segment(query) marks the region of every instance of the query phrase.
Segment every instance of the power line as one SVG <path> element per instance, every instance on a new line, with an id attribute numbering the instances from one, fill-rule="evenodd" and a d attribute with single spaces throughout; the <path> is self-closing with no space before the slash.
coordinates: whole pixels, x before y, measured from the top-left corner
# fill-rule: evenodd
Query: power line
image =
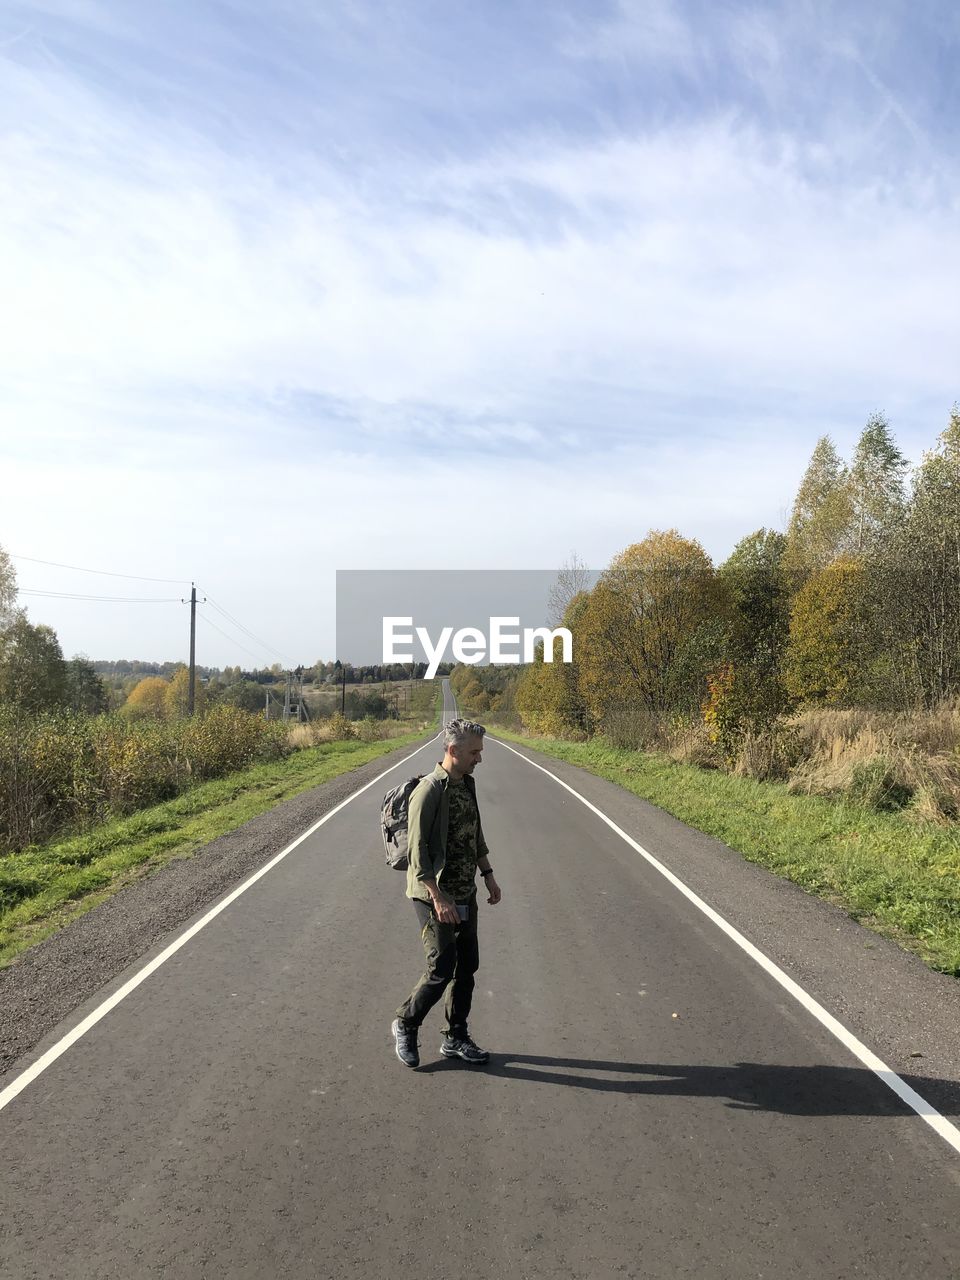
<path id="1" fill-rule="evenodd" d="M 232 644 L 250 656 L 257 662 L 262 661 L 259 657 L 237 641 L 215 624 L 208 617 L 198 615 L 203 623 L 216 631 L 225 638 Z"/>
<path id="2" fill-rule="evenodd" d="M 178 603 L 177 598 L 150 598 L 116 597 L 79 593 L 70 593 L 38 589 L 18 588 L 18 594 L 48 598 L 70 599 L 106 603 Z M 133 580 L 186 585 L 187 580 L 172 579 L 126 574 L 95 569 L 10 553 L 11 558 L 81 572 Z M 207 601 L 235 628 L 255 643 L 265 652 L 285 666 L 277 648 L 252 631 L 230 613 L 207 593 Z M 206 617 L 204 622 L 259 663 L 260 657 L 241 644 Z"/>
<path id="3" fill-rule="evenodd" d="M 37 589 L 17 588 L 18 594 L 43 597 L 117 603 L 180 603 L 179 598 L 148 598 L 114 597 L 73 593 L 66 593 Z"/>
<path id="4" fill-rule="evenodd" d="M 268 643 L 254 633 L 242 623 L 231 615 L 210 596 L 207 591 L 207 600 L 218 612 L 243 633 L 255 642 L 268 653 L 275 658 L 279 659 L 280 655 L 276 647 Z"/>
<path id="5" fill-rule="evenodd" d="M 10 553 L 12 559 L 21 560 L 88 573 L 96 574 L 102 576 L 111 576 L 129 579 L 181 585 L 186 585 L 188 580 L 180 580 L 146 576 L 142 575 L 132 575 L 93 569 L 56 562 Z"/>
<path id="6" fill-rule="evenodd" d="M 207 599 L 218 612 L 242 632 L 275 657 L 279 656 L 276 647 L 265 641 L 254 633 L 242 623 L 230 614 L 207 593 Z"/>

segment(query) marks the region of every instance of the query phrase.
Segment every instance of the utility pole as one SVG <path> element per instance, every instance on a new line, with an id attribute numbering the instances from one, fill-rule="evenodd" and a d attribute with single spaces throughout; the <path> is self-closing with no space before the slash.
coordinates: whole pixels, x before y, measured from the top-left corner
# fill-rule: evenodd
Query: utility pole
<path id="1" fill-rule="evenodd" d="M 338 658 L 335 663 L 335 670 L 339 670 L 341 679 L 341 715 L 345 715 L 345 694 L 346 672 L 346 666 Z"/>
<path id="2" fill-rule="evenodd" d="M 198 602 L 195 584 L 191 582 L 190 611 L 190 633 L 188 679 L 188 702 L 187 709 L 188 715 L 193 716 L 195 708 L 196 678 L 195 646 L 196 628 L 196 607 Z M 205 602 L 205 596 L 200 602 Z M 187 603 L 183 599 L 181 603 Z"/>
<path id="3" fill-rule="evenodd" d="M 189 668 L 188 701 L 188 715 L 193 716 L 195 705 L 195 681 L 196 677 L 195 662 L 196 607 L 197 599 L 195 584 L 191 583 L 191 596 Z"/>

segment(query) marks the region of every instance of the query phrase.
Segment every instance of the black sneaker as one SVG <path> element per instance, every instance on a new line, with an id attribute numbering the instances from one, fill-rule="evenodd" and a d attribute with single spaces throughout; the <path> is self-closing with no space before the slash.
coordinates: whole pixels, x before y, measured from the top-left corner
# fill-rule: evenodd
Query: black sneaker
<path id="1" fill-rule="evenodd" d="M 411 1028 L 396 1018 L 390 1027 L 394 1037 L 397 1057 L 408 1067 L 416 1068 L 420 1065 L 417 1028 Z"/>
<path id="2" fill-rule="evenodd" d="M 440 1048 L 441 1055 L 447 1058 L 458 1057 L 469 1063 L 476 1064 L 486 1063 L 489 1058 L 488 1052 L 477 1046 L 465 1031 L 463 1034 L 455 1037 L 444 1034 Z"/>

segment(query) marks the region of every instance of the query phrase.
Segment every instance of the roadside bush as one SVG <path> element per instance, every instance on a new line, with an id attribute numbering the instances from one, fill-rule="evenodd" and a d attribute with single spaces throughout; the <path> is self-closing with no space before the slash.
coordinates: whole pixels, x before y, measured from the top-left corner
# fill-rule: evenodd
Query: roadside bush
<path id="1" fill-rule="evenodd" d="M 30 722 L 5 708 L 0 714 L 0 848 L 20 848 L 44 836 L 49 825 L 48 804 L 45 798 L 49 783 L 37 775 L 33 736 L 22 728 Z"/>
<path id="2" fill-rule="evenodd" d="M 615 748 L 636 750 L 651 749 L 656 746 L 661 737 L 660 728 L 651 712 L 639 702 L 620 701 L 608 706 L 603 717 L 602 732 L 608 743 Z"/>
<path id="3" fill-rule="evenodd" d="M 0 853 L 42 841 L 69 824 L 82 826 L 86 815 L 97 812 L 101 798 L 94 765 L 94 752 L 86 729 L 87 717 L 64 711 L 28 716 L 8 707 L 0 711 Z"/>
<path id="4" fill-rule="evenodd" d="M 287 727 L 280 721 L 269 721 L 232 706 L 217 706 L 205 715 L 182 721 L 177 725 L 179 741 L 178 745 L 186 771 L 193 780 L 206 780 L 245 768 L 256 761 L 279 758 L 287 752 Z"/>
<path id="5" fill-rule="evenodd" d="M 117 715 L 89 721 L 88 731 L 92 750 L 89 757 L 90 777 L 86 780 L 89 793 L 96 798 L 87 811 L 90 818 L 103 818 L 109 814 L 122 815 L 176 796 L 186 782 L 186 775 L 179 762 L 175 744 L 178 726 L 147 717 L 130 721 L 128 717 Z"/>
<path id="6" fill-rule="evenodd" d="M 707 676 L 707 696 L 702 707 L 703 719 L 708 731 L 709 738 L 727 763 L 731 763 L 737 756 L 745 730 L 742 713 L 737 705 L 733 664 L 728 662 Z"/>
<path id="7" fill-rule="evenodd" d="M 38 844 L 67 831 L 81 832 L 110 816 L 121 816 L 174 797 L 196 781 L 219 777 L 287 752 L 286 727 L 228 706 L 216 706 L 208 714 L 174 722 L 117 713 L 92 717 L 65 711 L 28 717 L 8 708 L 0 710 L 0 855 Z"/>
<path id="8" fill-rule="evenodd" d="M 720 753 L 727 768 L 742 776 L 754 777 L 759 780 L 784 778 L 801 754 L 796 732 L 787 728 L 782 715 L 785 700 L 775 679 L 760 670 L 726 661 L 707 677 L 707 696 L 701 708 L 710 739 Z"/>
<path id="9" fill-rule="evenodd" d="M 366 743 L 378 741 L 385 737 L 382 724 L 372 715 L 366 715 L 359 727 L 359 736 L 362 741 Z"/>
<path id="10" fill-rule="evenodd" d="M 337 711 L 330 719 L 325 726 L 331 740 L 349 740 L 357 737 L 357 730 L 350 720 Z"/>

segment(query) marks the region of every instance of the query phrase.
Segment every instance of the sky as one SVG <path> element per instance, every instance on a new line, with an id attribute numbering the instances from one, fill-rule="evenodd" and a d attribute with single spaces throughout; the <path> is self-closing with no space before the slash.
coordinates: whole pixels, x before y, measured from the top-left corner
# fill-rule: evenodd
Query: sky
<path id="1" fill-rule="evenodd" d="M 721 563 L 740 538 L 762 526 L 782 529 L 817 437 L 828 432 L 846 458 L 870 414 L 882 411 L 911 462 L 934 444 L 960 394 L 958 279 L 960 7 L 953 3 L 690 0 L 362 2 L 262 0 L 7 0 L 0 12 L 0 467 L 0 545 L 13 555 L 29 618 L 55 627 L 67 657 L 185 659 L 191 580 L 211 602 L 198 608 L 197 660 L 204 665 L 297 665 L 334 655 L 335 570 L 554 568 L 572 556 L 596 569 L 652 529 L 677 528 Z"/>

